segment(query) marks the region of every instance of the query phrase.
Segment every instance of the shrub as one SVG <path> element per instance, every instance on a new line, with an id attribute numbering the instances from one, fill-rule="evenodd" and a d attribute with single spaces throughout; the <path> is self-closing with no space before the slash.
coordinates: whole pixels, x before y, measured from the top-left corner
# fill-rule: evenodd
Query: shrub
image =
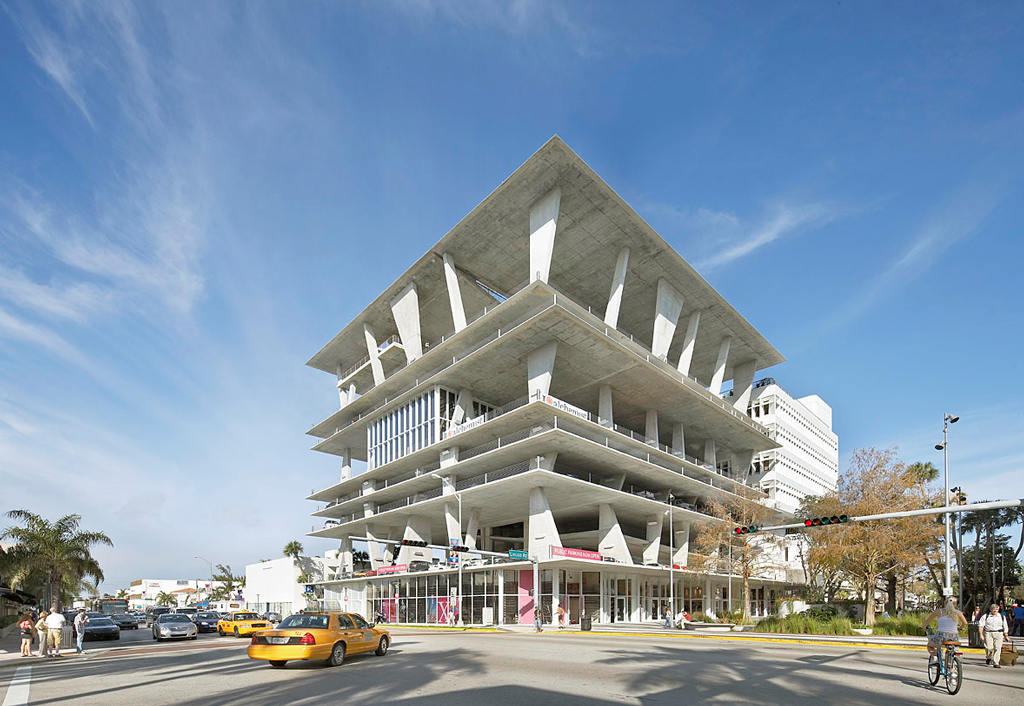
<path id="1" fill-rule="evenodd" d="M 770 617 L 759 622 L 753 629 L 757 632 L 795 634 L 848 635 L 854 634 L 852 621 L 850 619 L 836 616 L 823 620 L 814 617 L 806 613 L 788 615 L 784 618 Z"/>
<path id="2" fill-rule="evenodd" d="M 804 612 L 808 616 L 821 621 L 827 621 L 840 616 L 838 605 L 832 604 L 825 604 L 818 606 L 810 607 Z"/>
<path id="3" fill-rule="evenodd" d="M 694 622 L 711 623 L 715 623 L 719 622 L 718 619 L 713 616 L 707 614 L 703 612 L 697 612 L 691 615 L 691 620 Z"/>

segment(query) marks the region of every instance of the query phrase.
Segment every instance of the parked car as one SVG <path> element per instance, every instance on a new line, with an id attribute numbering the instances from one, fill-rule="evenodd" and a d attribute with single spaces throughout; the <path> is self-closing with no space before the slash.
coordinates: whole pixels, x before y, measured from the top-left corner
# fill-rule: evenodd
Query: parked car
<path id="1" fill-rule="evenodd" d="M 280 613 L 276 612 L 269 611 L 264 613 L 262 617 L 269 622 L 276 624 L 280 623 L 283 619 Z"/>
<path id="2" fill-rule="evenodd" d="M 415 572 L 428 571 L 431 567 L 431 562 L 425 561 L 411 561 L 408 566 L 408 570 L 411 572 Z"/>
<path id="3" fill-rule="evenodd" d="M 112 621 L 117 625 L 119 629 L 138 629 L 138 621 L 136 617 L 128 612 L 123 614 L 118 614 L 110 616 Z"/>
<path id="4" fill-rule="evenodd" d="M 164 613 L 157 616 L 152 628 L 153 640 L 160 641 L 166 639 L 185 638 L 195 640 L 198 636 L 198 628 L 187 615 L 176 613 Z"/>
<path id="5" fill-rule="evenodd" d="M 200 611 L 193 617 L 193 621 L 196 625 L 199 632 L 215 632 L 217 628 L 217 624 L 221 617 L 219 613 L 212 611 Z"/>
<path id="6" fill-rule="evenodd" d="M 153 625 L 158 617 L 171 612 L 171 608 L 156 606 L 147 609 L 146 614 L 146 624 L 148 628 Z"/>
<path id="7" fill-rule="evenodd" d="M 84 637 L 88 640 L 110 639 L 119 640 L 120 633 L 120 629 L 110 617 L 101 615 L 98 617 L 89 617 L 89 621 L 85 626 Z"/>

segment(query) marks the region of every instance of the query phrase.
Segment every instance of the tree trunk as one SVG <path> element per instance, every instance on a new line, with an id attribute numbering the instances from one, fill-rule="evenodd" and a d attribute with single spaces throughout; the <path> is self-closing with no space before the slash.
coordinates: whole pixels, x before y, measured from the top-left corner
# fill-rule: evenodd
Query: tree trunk
<path id="1" fill-rule="evenodd" d="M 750 607 L 751 609 L 750 592 L 749 571 L 743 571 L 743 621 L 746 622 L 750 620 Z"/>
<path id="2" fill-rule="evenodd" d="M 865 625 L 872 627 L 875 623 L 875 588 L 876 578 L 873 574 L 865 575 L 865 585 L 864 583 L 865 597 L 864 606 L 865 612 L 864 619 Z"/>
<path id="3" fill-rule="evenodd" d="M 886 575 L 886 589 L 887 595 L 886 608 L 890 615 L 896 615 L 896 609 L 897 577 L 895 570 Z"/>

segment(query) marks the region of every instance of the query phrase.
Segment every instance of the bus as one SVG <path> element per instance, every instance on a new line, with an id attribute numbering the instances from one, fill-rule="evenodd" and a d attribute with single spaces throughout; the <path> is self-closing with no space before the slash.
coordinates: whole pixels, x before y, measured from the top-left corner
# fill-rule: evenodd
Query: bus
<path id="1" fill-rule="evenodd" d="M 108 598 L 102 598 L 94 601 L 93 609 L 105 615 L 114 615 L 123 614 L 128 612 L 128 602 L 126 599 Z"/>

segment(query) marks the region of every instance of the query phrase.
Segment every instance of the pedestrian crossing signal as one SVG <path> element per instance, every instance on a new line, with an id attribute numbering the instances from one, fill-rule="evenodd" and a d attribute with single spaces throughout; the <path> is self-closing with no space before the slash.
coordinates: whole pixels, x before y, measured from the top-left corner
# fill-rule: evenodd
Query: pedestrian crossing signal
<path id="1" fill-rule="evenodd" d="M 840 515 L 826 516 L 822 517 L 803 520 L 806 527 L 813 527 L 825 525 L 830 525 L 846 523 L 849 521 L 849 517 L 845 514 Z"/>

